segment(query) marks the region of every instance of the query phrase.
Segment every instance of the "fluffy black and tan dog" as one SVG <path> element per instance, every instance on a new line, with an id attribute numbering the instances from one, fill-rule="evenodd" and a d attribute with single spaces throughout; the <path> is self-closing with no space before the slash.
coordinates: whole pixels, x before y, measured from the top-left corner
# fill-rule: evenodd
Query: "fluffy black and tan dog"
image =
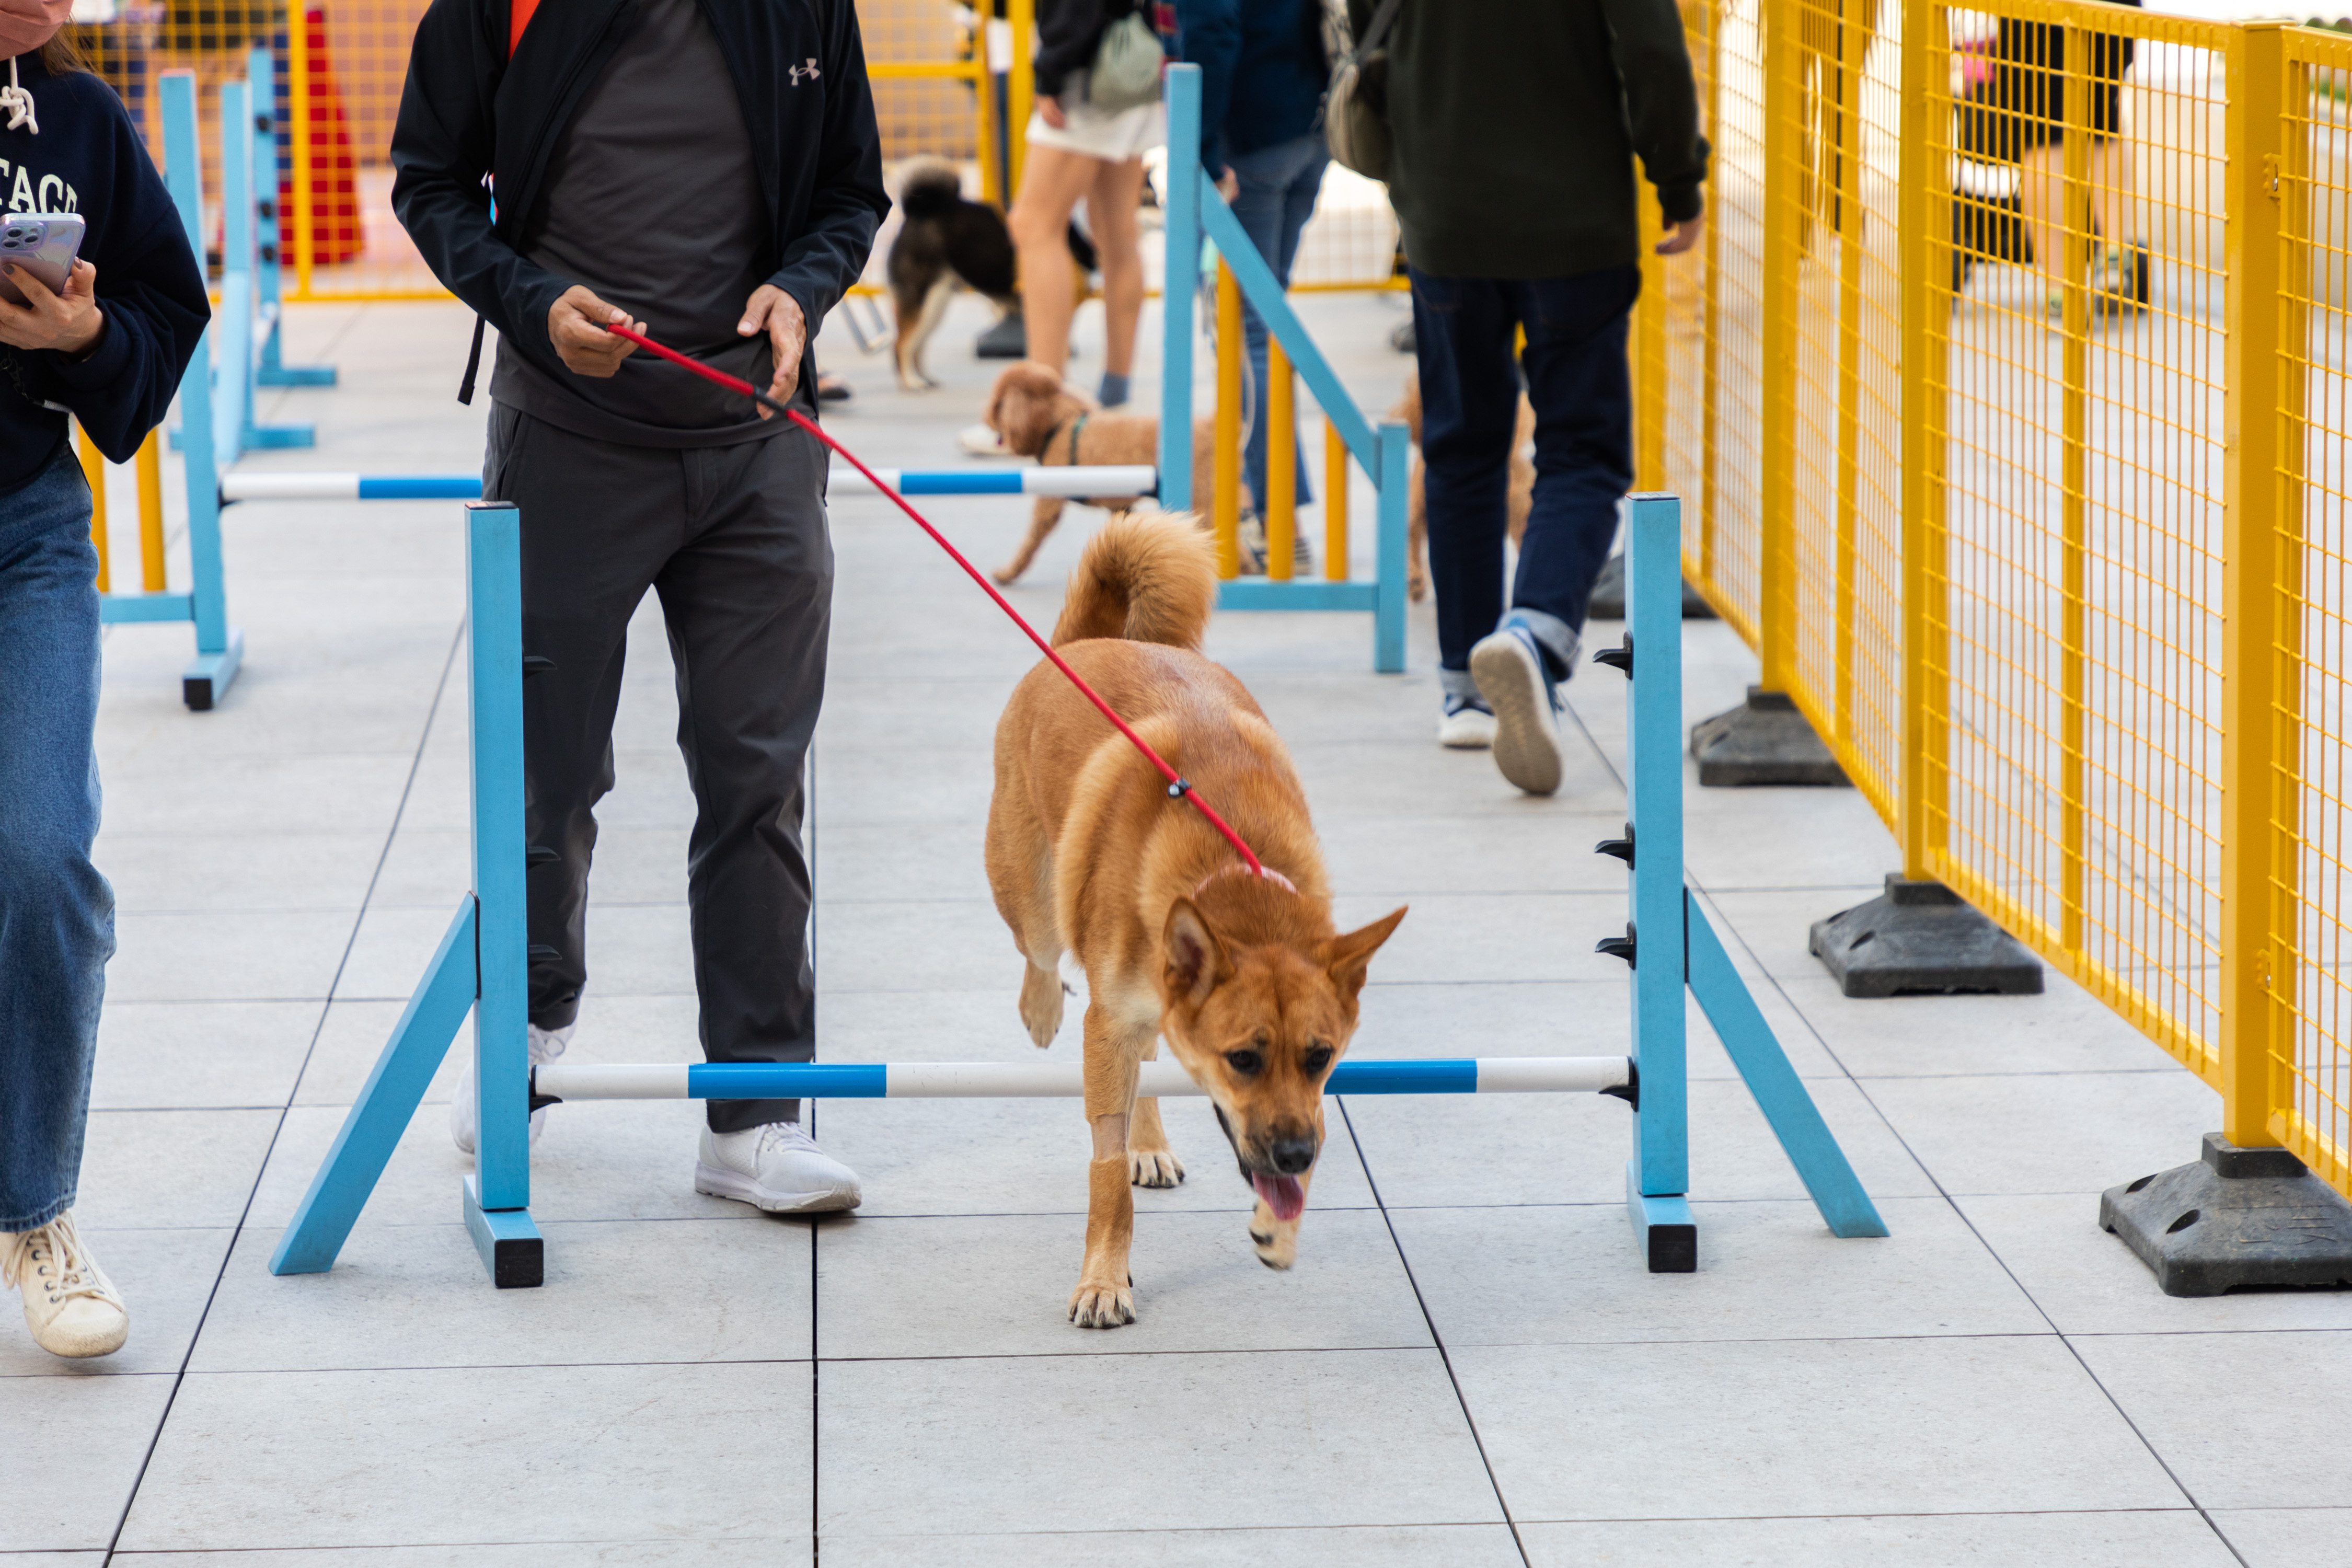
<path id="1" fill-rule="evenodd" d="M 902 223 L 886 262 L 896 317 L 895 358 L 899 383 L 907 391 L 928 390 L 937 385 L 923 371 L 920 358 L 957 283 L 986 296 L 1003 315 L 1018 310 L 1016 253 L 1004 217 L 991 206 L 965 198 L 957 169 L 941 160 L 919 160 L 910 163 L 902 175 L 898 199 Z M 1068 233 L 1069 247 L 1082 277 L 1097 263 L 1090 240 L 1074 223 Z"/>

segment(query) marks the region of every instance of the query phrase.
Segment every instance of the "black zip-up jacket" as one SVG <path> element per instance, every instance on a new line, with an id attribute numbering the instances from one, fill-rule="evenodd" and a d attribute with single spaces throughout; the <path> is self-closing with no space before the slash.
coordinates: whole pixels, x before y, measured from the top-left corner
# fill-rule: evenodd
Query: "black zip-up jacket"
<path id="1" fill-rule="evenodd" d="M 509 0 L 435 0 L 418 26 L 392 143 L 394 211 L 436 278 L 550 374 L 567 374 L 549 338 L 548 310 L 572 283 L 523 258 L 542 215 L 549 163 L 582 103 L 636 22 L 631 0 L 545 0 L 509 62 Z M 772 221 L 772 239 L 759 264 L 770 281 L 799 302 L 808 325 L 802 384 L 814 385 L 814 342 L 826 313 L 861 273 L 889 202 L 881 176 L 879 139 L 855 12 L 850 0 L 699 0 L 729 65 Z M 495 217 L 486 178 L 498 172 Z"/>
<path id="2" fill-rule="evenodd" d="M 36 49 L 16 58 L 20 84 L 34 96 L 38 129 L 0 130 L 0 205 L 11 211 L 78 214 L 87 226 L 79 254 L 98 268 L 94 292 L 106 321 L 100 337 L 83 359 L 0 345 L 0 499 L 26 486 L 53 460 L 67 437 L 68 409 L 110 460 L 130 461 L 150 430 L 162 421 L 210 316 L 205 287 L 180 215 L 119 98 L 99 77 L 82 71 L 51 77 Z"/>

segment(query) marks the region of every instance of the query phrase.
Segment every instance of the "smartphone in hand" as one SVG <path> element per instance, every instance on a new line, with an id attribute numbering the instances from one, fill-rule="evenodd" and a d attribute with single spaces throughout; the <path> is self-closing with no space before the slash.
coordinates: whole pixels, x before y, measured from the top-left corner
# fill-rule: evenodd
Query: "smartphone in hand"
<path id="1" fill-rule="evenodd" d="M 63 294 L 85 232 L 84 219 L 76 215 L 6 214 L 0 221 L 0 298 L 20 306 L 30 303 L 4 268 L 8 266 L 18 267 L 36 277 L 54 293 Z"/>

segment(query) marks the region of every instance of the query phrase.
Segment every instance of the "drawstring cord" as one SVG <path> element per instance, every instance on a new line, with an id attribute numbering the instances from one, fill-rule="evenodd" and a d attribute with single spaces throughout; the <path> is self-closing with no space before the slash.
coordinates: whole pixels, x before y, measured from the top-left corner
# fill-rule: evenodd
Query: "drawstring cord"
<path id="1" fill-rule="evenodd" d="M 1279 880 L 1278 874 L 1270 873 L 1238 834 L 1200 795 L 1195 786 L 1182 777 L 1092 689 L 1029 624 L 978 568 L 894 488 L 885 483 L 854 454 L 799 411 L 780 404 L 750 384 L 665 346 L 623 325 L 607 323 L 607 331 L 718 384 L 751 398 L 755 403 L 792 421 L 843 458 L 929 534 L 1020 628 L 1045 657 L 1167 780 L 1169 796 L 1191 803 L 1240 854 L 1253 874 Z"/>
<path id="2" fill-rule="evenodd" d="M 17 74 L 17 58 L 11 56 L 9 62 L 9 86 L 0 89 L 0 110 L 5 110 L 9 116 L 5 128 L 12 131 L 24 127 L 28 128 L 31 134 L 39 135 L 35 102 L 29 91 L 21 86 Z"/>

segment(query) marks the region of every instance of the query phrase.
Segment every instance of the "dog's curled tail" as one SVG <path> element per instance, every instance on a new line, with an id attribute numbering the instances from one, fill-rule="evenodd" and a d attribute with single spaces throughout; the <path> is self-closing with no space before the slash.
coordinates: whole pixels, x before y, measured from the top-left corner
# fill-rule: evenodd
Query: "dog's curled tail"
<path id="1" fill-rule="evenodd" d="M 927 220 L 949 215 L 962 198 L 961 180 L 954 166 L 936 158 L 912 161 L 903 172 L 897 199 L 905 217 L 913 220 Z"/>
<path id="2" fill-rule="evenodd" d="M 1197 649 L 1217 594 L 1213 542 L 1188 513 L 1124 512 L 1114 515 L 1089 541 L 1068 583 L 1064 607 L 1051 640 L 1055 646 L 1093 638 L 1118 638 Z"/>

